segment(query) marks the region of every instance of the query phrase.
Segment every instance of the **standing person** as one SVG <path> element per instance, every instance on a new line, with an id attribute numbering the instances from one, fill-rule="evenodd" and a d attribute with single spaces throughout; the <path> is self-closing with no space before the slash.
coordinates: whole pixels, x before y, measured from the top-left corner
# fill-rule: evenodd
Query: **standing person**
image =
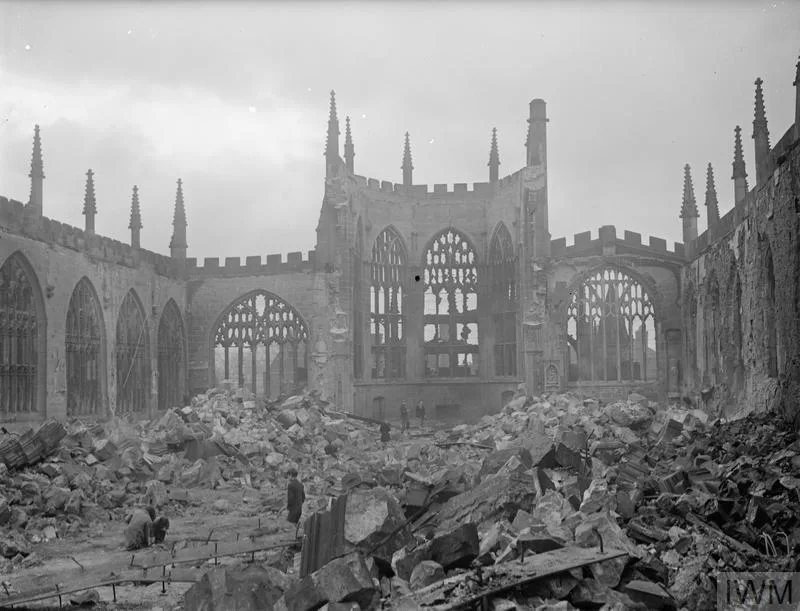
<path id="1" fill-rule="evenodd" d="M 417 414 L 420 420 L 420 427 L 424 427 L 425 411 L 425 406 L 422 400 L 420 399 L 417 405 Z"/>
<path id="2" fill-rule="evenodd" d="M 299 523 L 302 512 L 302 507 L 305 500 L 304 486 L 298 479 L 298 473 L 295 468 L 291 468 L 288 473 L 289 479 L 287 490 L 287 499 L 288 521 L 296 525 L 296 531 L 295 535 L 296 539 L 299 529 Z"/>
<path id="3" fill-rule="evenodd" d="M 400 411 L 402 425 L 402 429 L 404 432 L 410 430 L 409 414 L 407 406 L 406 401 L 402 401 Z"/>
<path id="4" fill-rule="evenodd" d="M 380 426 L 380 430 L 381 440 L 384 444 L 390 441 L 390 427 L 389 423 L 384 421 Z"/>

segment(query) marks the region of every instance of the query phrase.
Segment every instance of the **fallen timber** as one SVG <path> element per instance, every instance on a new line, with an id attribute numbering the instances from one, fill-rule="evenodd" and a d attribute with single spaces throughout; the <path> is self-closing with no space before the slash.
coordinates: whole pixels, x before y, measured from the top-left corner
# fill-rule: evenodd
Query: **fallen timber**
<path id="1" fill-rule="evenodd" d="M 168 583 L 196 583 L 207 570 L 203 569 L 175 568 L 175 564 L 204 562 L 213 559 L 215 564 L 222 557 L 250 554 L 252 558 L 255 553 L 295 545 L 297 540 L 284 537 L 277 540 L 257 542 L 246 539 L 224 542 L 217 541 L 203 545 L 187 547 L 176 551 L 177 541 L 172 545 L 170 550 L 155 552 L 142 552 L 131 554 L 129 562 L 110 568 L 106 565 L 100 568 L 86 569 L 76 560 L 72 560 L 81 568 L 71 571 L 62 571 L 56 574 L 38 576 L 28 580 L 36 584 L 23 592 L 5 597 L 0 592 L 0 610 L 17 605 L 58 597 L 60 605 L 64 595 L 100 587 L 114 587 L 114 598 L 116 602 L 116 586 L 126 583 L 162 583 L 162 592 Z M 10 584 L 5 581 L 1 583 L 6 594 Z"/>
<path id="2" fill-rule="evenodd" d="M 452 611 L 465 608 L 531 582 L 588 565 L 627 556 L 627 552 L 621 550 L 594 548 L 569 547 L 525 557 L 522 562 L 514 561 L 480 569 L 475 569 L 454 576 L 426 587 L 398 600 L 397 605 L 404 600 L 413 602 L 420 606 L 438 611 Z"/>

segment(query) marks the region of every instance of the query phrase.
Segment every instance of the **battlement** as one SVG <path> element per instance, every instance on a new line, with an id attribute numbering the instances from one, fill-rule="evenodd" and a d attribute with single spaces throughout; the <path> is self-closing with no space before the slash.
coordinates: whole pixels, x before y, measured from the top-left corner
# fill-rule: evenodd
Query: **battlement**
<path id="1" fill-rule="evenodd" d="M 38 241 L 61 246 L 76 251 L 85 253 L 88 257 L 119 265 L 134 268 L 144 264 L 152 266 L 157 274 L 167 277 L 180 277 L 181 273 L 180 261 L 143 249 L 134 249 L 128 244 L 98 234 L 88 234 L 82 229 L 56 221 L 44 216 L 39 217 L 29 214 L 25 206 L 21 202 L 0 196 L 0 227 L 12 233 L 24 236 Z"/>
<path id="2" fill-rule="evenodd" d="M 617 254 L 649 254 L 664 258 L 668 258 L 683 261 L 685 257 L 684 243 L 675 242 L 672 250 L 667 249 L 667 240 L 651 236 L 647 244 L 643 243 L 641 233 L 625 230 L 622 238 L 617 237 L 615 226 L 609 225 L 598 228 L 597 237 L 593 238 L 591 230 L 573 235 L 573 243 L 568 245 L 566 238 L 551 239 L 551 257 L 556 258 L 566 258 L 582 256 Z"/>
<path id="3" fill-rule="evenodd" d="M 310 271 L 314 268 L 315 258 L 315 250 L 307 252 L 307 256 L 304 260 L 302 252 L 289 252 L 284 262 L 281 254 L 266 255 L 266 263 L 264 263 L 261 255 L 247 256 L 243 265 L 240 257 L 226 257 L 221 267 L 219 257 L 205 258 L 202 266 L 198 266 L 198 258 L 187 258 L 186 263 L 187 270 L 191 278 L 272 275 Z"/>
<path id="4" fill-rule="evenodd" d="M 492 195 L 498 191 L 516 183 L 520 170 L 515 173 L 502 178 L 495 184 L 487 182 L 464 183 L 455 183 L 451 186 L 445 183 L 429 185 L 413 185 L 409 186 L 357 175 L 351 177 L 360 186 L 376 193 L 385 194 L 424 197 L 433 199 L 446 198 L 460 199 L 467 198 L 483 199 Z"/>

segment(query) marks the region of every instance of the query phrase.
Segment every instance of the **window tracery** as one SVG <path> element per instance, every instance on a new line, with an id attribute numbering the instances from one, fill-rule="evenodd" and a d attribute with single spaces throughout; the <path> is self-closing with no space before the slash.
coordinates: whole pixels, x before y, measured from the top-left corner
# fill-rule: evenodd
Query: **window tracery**
<path id="1" fill-rule="evenodd" d="M 406 349 L 404 301 L 406 289 L 407 265 L 407 257 L 404 245 L 398 233 L 391 227 L 383 230 L 378 236 L 373 244 L 371 258 L 370 301 L 370 324 L 372 351 L 372 379 L 402 379 L 406 377 Z"/>
<path id="2" fill-rule="evenodd" d="M 83 277 L 77 284 L 72 294 L 68 309 L 66 324 L 65 347 L 67 375 L 67 416 L 76 416 L 97 415 L 102 411 L 101 400 L 102 369 L 104 365 L 102 328 L 103 324 L 102 311 L 94 289 L 87 278 Z"/>
<path id="3" fill-rule="evenodd" d="M 436 235 L 426 250 L 424 261 L 424 344 L 426 376 L 431 377 L 473 377 L 479 375 L 478 312 L 478 270 L 475 250 L 465 236 L 455 229 L 449 228 Z"/>
<path id="4" fill-rule="evenodd" d="M 517 259 L 511 237 L 505 225 L 502 225 L 493 237 L 490 249 L 490 260 L 492 295 L 492 313 L 494 329 L 494 363 L 496 376 L 517 376 L 517 320 L 518 304 Z"/>
<path id="5" fill-rule="evenodd" d="M 37 388 L 39 360 L 38 347 L 40 328 L 36 307 L 33 280 L 20 260 L 19 255 L 13 254 L 0 267 L 0 417 L 7 418 L 20 414 L 36 412 L 38 392 Z"/>
<path id="6" fill-rule="evenodd" d="M 249 389 L 256 395 L 272 398 L 297 392 L 307 384 L 308 350 L 309 334 L 304 322 L 294 308 L 280 298 L 264 290 L 257 290 L 236 301 L 223 315 L 215 334 L 214 344 L 215 374 L 217 379 L 234 379 L 240 387 Z"/>
<path id="7" fill-rule="evenodd" d="M 184 334 L 180 311 L 174 300 L 170 299 L 163 310 L 159 324 L 158 335 L 158 392 L 159 409 L 163 410 L 183 406 L 184 375 L 185 361 Z"/>
<path id="8" fill-rule="evenodd" d="M 655 316 L 652 301 L 642 285 L 622 270 L 606 268 L 587 277 L 573 293 L 567 308 L 567 346 L 569 368 L 568 377 L 569 381 L 653 381 L 657 378 Z"/>
<path id="9" fill-rule="evenodd" d="M 146 316 L 132 288 L 124 298 L 119 312 L 116 333 L 117 396 L 116 409 L 117 416 L 146 412 L 151 389 L 151 375 L 149 341 Z"/>

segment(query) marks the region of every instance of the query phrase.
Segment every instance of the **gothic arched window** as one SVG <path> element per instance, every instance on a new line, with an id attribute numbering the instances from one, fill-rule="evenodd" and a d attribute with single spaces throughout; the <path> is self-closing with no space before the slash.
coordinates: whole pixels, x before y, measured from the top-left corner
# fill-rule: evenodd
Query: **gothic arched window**
<path id="1" fill-rule="evenodd" d="M 424 255 L 424 344 L 426 377 L 476 377 L 479 371 L 478 318 L 478 270 L 475 250 L 467 238 L 457 230 L 451 228 L 442 231 L 433 238 Z"/>
<path id="2" fill-rule="evenodd" d="M 243 296 L 227 308 L 221 317 L 215 334 L 214 345 L 215 373 L 216 379 L 230 379 L 234 374 L 240 388 L 250 387 L 253 394 L 274 398 L 300 390 L 307 383 L 307 371 L 309 335 L 305 323 L 294 308 L 280 298 L 266 291 L 260 289 Z"/>
<path id="3" fill-rule="evenodd" d="M 123 415 L 146 412 L 152 387 L 149 342 L 149 335 L 145 313 L 140 301 L 132 288 L 124 298 L 119 312 L 116 333 L 116 380 L 117 390 L 116 415 Z"/>
<path id="4" fill-rule="evenodd" d="M 363 224 L 359 217 L 356 230 L 355 243 L 352 254 L 352 263 L 353 285 L 352 305 L 353 317 L 352 323 L 353 337 L 353 374 L 355 379 L 361 379 L 363 375 L 363 324 L 362 300 L 363 254 Z"/>
<path id="5" fill-rule="evenodd" d="M 718 363 L 720 351 L 719 346 L 719 335 L 721 331 L 719 321 L 720 312 L 719 295 L 719 290 L 716 276 L 712 273 L 709 277 L 706 285 L 705 306 L 703 314 L 704 318 L 704 340 L 705 362 L 705 372 L 708 377 L 707 382 L 711 384 L 715 383 L 719 370 Z"/>
<path id="6" fill-rule="evenodd" d="M 389 227 L 380 233 L 373 244 L 371 260 L 370 301 L 370 321 L 372 352 L 372 379 L 401 379 L 406 377 L 406 348 L 404 302 L 406 287 L 407 265 L 407 254 L 401 238 L 394 228 Z"/>
<path id="7" fill-rule="evenodd" d="M 769 377 L 777 378 L 779 373 L 778 350 L 778 339 L 776 321 L 776 291 L 773 256 L 769 242 L 765 237 L 762 241 L 764 257 L 765 274 L 763 282 L 763 287 L 765 299 L 764 316 L 764 322 L 767 345 L 767 372 Z"/>
<path id="8" fill-rule="evenodd" d="M 39 403 L 40 383 L 46 383 L 43 376 L 44 358 L 44 328 L 43 307 L 37 281 L 27 262 L 21 254 L 13 253 L 0 267 L 0 419 L 14 419 L 19 414 L 30 414 L 38 411 Z"/>
<path id="9" fill-rule="evenodd" d="M 508 229 L 503 223 L 493 237 L 490 249 L 490 266 L 492 294 L 492 313 L 494 329 L 494 364 L 496 376 L 517 376 L 517 318 L 518 306 L 517 259 Z"/>
<path id="10" fill-rule="evenodd" d="M 164 410 L 174 407 L 183 405 L 183 397 L 185 374 L 184 331 L 180 311 L 174 300 L 170 299 L 163 310 L 159 324 L 158 333 L 158 367 L 159 377 L 158 381 L 159 389 L 158 395 L 159 409 Z"/>
<path id="11" fill-rule="evenodd" d="M 655 321 L 654 309 L 650 297 L 640 283 L 623 271 L 611 268 L 606 268 L 587 277 L 573 293 L 567 308 L 567 351 L 569 355 L 569 368 L 568 377 L 569 381 L 655 381 L 657 376 Z"/>
<path id="12" fill-rule="evenodd" d="M 102 372 L 105 366 L 102 311 L 95 291 L 88 278 L 84 277 L 77 283 L 70 300 L 66 323 L 65 346 L 67 377 L 67 416 L 97 415 L 101 413 L 102 387 Z"/>

